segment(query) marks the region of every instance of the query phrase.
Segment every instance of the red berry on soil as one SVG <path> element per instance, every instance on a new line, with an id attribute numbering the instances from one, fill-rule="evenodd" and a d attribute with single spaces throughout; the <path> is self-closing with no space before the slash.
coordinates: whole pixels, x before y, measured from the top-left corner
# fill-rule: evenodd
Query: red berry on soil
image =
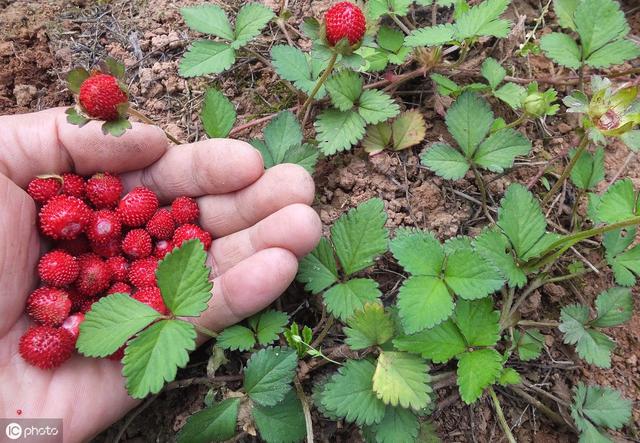
<path id="1" fill-rule="evenodd" d="M 126 283 L 122 282 L 116 282 L 107 290 L 106 295 L 110 295 L 118 293 L 122 293 L 124 294 L 131 295 L 133 291 L 132 290 L 131 286 Z"/>
<path id="2" fill-rule="evenodd" d="M 123 197 L 118 206 L 117 212 L 123 224 L 127 226 L 136 227 L 142 226 L 150 220 L 157 210 L 159 205 L 157 196 L 150 190 L 144 187 L 137 187 Z"/>
<path id="3" fill-rule="evenodd" d="M 180 247 L 185 241 L 193 239 L 199 239 L 203 244 L 206 252 L 211 246 L 212 240 L 211 234 L 199 227 L 195 225 L 191 224 L 186 224 L 177 228 L 173 238 L 174 247 Z"/>
<path id="4" fill-rule="evenodd" d="M 154 256 L 160 260 L 164 258 L 167 254 L 173 250 L 174 246 L 171 240 L 160 240 L 155 243 Z"/>
<path id="5" fill-rule="evenodd" d="M 86 194 L 88 198 L 95 207 L 99 209 L 108 208 L 114 208 L 117 204 L 123 190 L 123 186 L 118 176 L 106 172 L 96 174 L 87 181 L 86 186 Z"/>
<path id="6" fill-rule="evenodd" d="M 41 257 L 38 266 L 38 272 L 42 281 L 48 285 L 56 287 L 63 287 L 72 284 L 77 278 L 79 271 L 79 265 L 76 258 L 66 252 L 59 250 L 54 250 Z"/>
<path id="7" fill-rule="evenodd" d="M 155 257 L 148 257 L 143 259 L 137 260 L 131 263 L 128 277 L 131 284 L 138 288 L 142 288 L 150 286 L 157 286 L 156 272 L 158 261 Z"/>
<path id="8" fill-rule="evenodd" d="M 91 248 L 92 252 L 100 256 L 105 258 L 109 258 L 121 255 L 121 237 L 116 237 L 111 240 L 107 243 L 103 244 L 91 243 Z"/>
<path id="9" fill-rule="evenodd" d="M 167 240 L 171 238 L 175 230 L 175 223 L 171 212 L 166 209 L 159 209 L 147 223 L 146 226 L 146 231 L 154 238 L 162 240 Z"/>
<path id="10" fill-rule="evenodd" d="M 112 280 L 116 282 L 126 282 L 129 269 L 129 262 L 125 257 L 121 256 L 116 256 L 108 259 L 106 262 L 110 269 L 112 274 Z"/>
<path id="11" fill-rule="evenodd" d="M 29 184 L 27 190 L 28 194 L 38 203 L 44 204 L 49 200 L 60 193 L 62 188 L 62 183 L 60 179 L 54 178 L 41 178 L 35 177 Z"/>
<path id="12" fill-rule="evenodd" d="M 109 266 L 99 257 L 93 254 L 87 254 L 79 257 L 80 270 L 78 278 L 75 284 L 78 291 L 83 295 L 88 297 L 93 296 L 102 292 L 108 287 L 111 279 L 111 272 Z"/>
<path id="13" fill-rule="evenodd" d="M 90 252 L 91 248 L 88 240 L 85 235 L 81 235 L 76 238 L 68 240 L 62 240 L 57 242 L 56 245 L 57 248 L 66 252 L 73 256 L 77 257 L 85 253 Z"/>
<path id="14" fill-rule="evenodd" d="M 49 326 L 58 326 L 64 321 L 71 311 L 72 304 L 67 292 L 58 288 L 42 287 L 37 289 L 28 297 L 26 305 L 26 311 L 33 320 L 42 325 Z"/>
<path id="15" fill-rule="evenodd" d="M 40 228 L 44 234 L 54 239 L 73 239 L 79 236 L 84 230 L 88 224 L 91 216 L 91 211 L 83 201 L 75 197 L 64 195 L 60 195 L 52 198 L 39 212 L 40 224 Z"/>
<path id="16" fill-rule="evenodd" d="M 76 174 L 72 173 L 63 173 L 62 176 L 63 182 L 62 193 L 67 195 L 82 199 L 85 195 L 85 183 L 84 179 L 80 176 Z"/>
<path id="17" fill-rule="evenodd" d="M 171 213 L 177 225 L 181 225 L 189 223 L 195 223 L 199 216 L 199 208 L 197 202 L 191 198 L 183 196 L 177 198 L 172 202 L 171 209 Z"/>
<path id="18" fill-rule="evenodd" d="M 72 335 L 65 329 L 46 326 L 34 326 L 27 330 L 20 340 L 19 345 L 19 352 L 23 359 L 32 365 L 44 369 L 50 369 L 58 367 L 72 356 L 74 350 L 74 346 L 75 341 Z"/>
<path id="19" fill-rule="evenodd" d="M 165 305 L 159 288 L 151 286 L 140 289 L 134 293 L 132 297 L 140 302 L 145 304 L 151 307 L 160 313 L 164 315 L 168 313 L 167 307 Z"/>
<path id="20" fill-rule="evenodd" d="M 324 18 L 325 22 L 326 34 L 327 40 L 331 46 L 336 45 L 342 38 L 347 38 L 351 46 L 357 43 L 364 37 L 366 29 L 366 20 L 364 15 L 360 8 L 354 4 L 349 2 L 341 2 L 333 5 L 326 13 Z"/>
<path id="21" fill-rule="evenodd" d="M 103 209 L 93 213 L 86 229 L 86 235 L 92 243 L 99 244 L 104 244 L 108 243 L 112 240 L 120 237 L 122 225 L 115 211 Z"/>
<path id="22" fill-rule="evenodd" d="M 89 76 L 80 86 L 79 99 L 80 104 L 89 116 L 93 118 L 108 121 L 116 120 L 119 117 L 118 106 L 128 101 L 127 95 L 121 88 L 116 78 L 111 75 L 100 73 Z"/>
<path id="23" fill-rule="evenodd" d="M 132 258 L 137 259 L 145 258 L 151 254 L 153 245 L 150 235 L 143 229 L 134 229 L 127 233 L 122 243 L 122 248 L 123 252 Z"/>
<path id="24" fill-rule="evenodd" d="M 62 323 L 61 328 L 67 330 L 72 336 L 74 340 L 74 345 L 80 333 L 79 329 L 80 325 L 85 319 L 85 315 L 79 312 L 71 315 Z"/>

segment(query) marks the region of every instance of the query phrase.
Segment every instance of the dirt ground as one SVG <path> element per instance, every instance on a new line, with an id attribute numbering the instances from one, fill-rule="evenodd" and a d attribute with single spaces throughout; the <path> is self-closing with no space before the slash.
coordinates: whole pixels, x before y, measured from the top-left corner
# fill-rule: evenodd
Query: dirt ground
<path id="1" fill-rule="evenodd" d="M 0 115 L 29 112 L 72 103 L 72 97 L 64 84 L 64 73 L 77 65 L 88 67 L 108 55 L 124 61 L 133 104 L 180 140 L 193 141 L 205 138 L 198 117 L 204 89 L 216 85 L 235 103 L 240 124 L 294 106 L 296 102 L 272 71 L 254 59 L 240 58 L 236 69 L 221 75 L 185 80 L 177 76 L 177 64 L 191 37 L 179 13 L 179 7 L 200 2 L 185 0 L 74 0 L 20 1 L 0 0 Z M 415 226 L 434 231 L 441 239 L 478 232 L 483 223 L 478 206 L 454 191 L 478 198 L 478 193 L 471 176 L 452 183 L 444 181 L 420 165 L 418 155 L 429 142 L 446 138 L 442 113 L 443 102 L 434 97 L 430 79 L 419 78 L 402 86 L 398 94 L 405 107 L 420 107 L 428 122 L 427 142 L 403 153 L 383 153 L 371 158 L 358 149 L 320 161 L 315 176 L 318 195 L 314 206 L 327 228 L 343 212 L 372 197 L 382 197 L 389 216 L 388 227 Z M 534 362 L 523 363 L 517 368 L 533 383 L 563 399 L 569 399 L 572 386 L 578 379 L 614 387 L 634 401 L 634 423 L 619 441 L 640 441 L 640 316 L 637 309 L 631 323 L 610 332 L 617 343 L 610 370 L 602 370 L 582 362 L 555 331 L 546 336 L 550 351 Z M 96 438 L 95 442 L 112 441 L 126 424 L 121 442 L 168 442 L 190 414 L 202 408 L 206 387 L 192 386 L 164 392 L 132 421 L 120 421 Z M 433 417 L 438 433 L 444 442 L 496 442 L 504 439 L 489 400 L 485 399 L 470 407 L 460 401 L 453 386 L 436 391 L 440 407 Z M 534 23 L 546 1 L 515 0 L 508 13 L 515 22 L 526 16 L 510 38 L 498 44 L 484 44 L 463 67 L 471 70 L 489 55 L 502 61 L 516 77 L 525 78 L 567 75 L 543 56 L 513 59 L 508 55 Z M 529 123 L 524 129 L 534 142 L 534 152 L 506 175 L 488 175 L 490 193 L 499 197 L 508 184 L 515 181 L 525 183 L 535 175 L 542 160 L 561 153 L 573 145 L 572 122 L 562 113 L 559 117 L 548 118 L 545 123 Z M 546 286 L 532 296 L 522 311 L 532 320 L 558 317 L 561 306 L 574 302 L 591 303 L 600 291 L 614 284 L 609 272 L 569 284 Z M 504 390 L 498 390 L 509 422 L 515 424 L 515 437 L 522 442 L 575 442 L 575 435 L 554 425 L 531 406 Z M 320 320 L 319 300 L 309 296 L 294 282 L 283 297 L 282 306 L 299 323 L 314 325 Z M 313 414 L 317 441 L 356 442 L 361 438 L 352 425 L 335 423 Z M 371 274 L 380 284 L 386 300 L 394 298 L 398 291 L 397 267 L 388 257 L 382 257 Z M 291 0 L 291 26 L 297 29 L 304 16 L 320 17 L 329 1 Z M 629 151 L 615 142 L 606 147 L 607 182 L 623 167 Z M 204 375 L 209 351 L 205 347 L 194 354 L 190 366 L 179 372 L 179 379 Z M 273 25 L 252 47 L 267 57 L 272 45 L 286 42 L 278 27 Z M 636 0 L 622 2 L 636 37 L 640 35 L 640 8 Z M 640 165 L 636 157 L 622 173 L 640 187 Z M 232 352 L 225 373 L 236 374 L 241 370 L 242 355 Z M 565 222 L 573 196 L 568 188 L 557 219 Z M 324 349 L 334 346 L 342 335 L 338 327 L 323 342 Z M 237 135 L 245 141 L 260 134 L 260 125 Z M 600 251 L 581 248 L 589 261 L 599 261 Z M 512 121 L 513 113 L 496 103 L 496 113 Z M 235 1 L 214 1 L 230 11 L 243 2 Z M 304 49 L 310 45 L 291 30 L 292 38 Z M 544 402 L 563 415 L 568 412 L 542 396 Z M 541 27 L 544 33 L 554 26 L 550 20 Z M 238 441 L 253 441 L 253 437 L 243 433 Z M 275 9 L 278 2 L 264 1 Z M 562 96 L 566 86 L 556 86 Z M 239 388 L 233 383 L 228 384 L 229 389 Z"/>

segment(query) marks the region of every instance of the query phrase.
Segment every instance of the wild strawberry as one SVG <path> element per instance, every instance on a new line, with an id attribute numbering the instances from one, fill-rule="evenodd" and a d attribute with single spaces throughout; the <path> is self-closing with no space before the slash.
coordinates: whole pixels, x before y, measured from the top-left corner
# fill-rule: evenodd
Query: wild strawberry
<path id="1" fill-rule="evenodd" d="M 143 187 L 137 187 L 123 197 L 118 206 L 117 212 L 123 224 L 127 226 L 136 227 L 143 226 L 155 213 L 159 205 L 157 195 L 147 188 Z"/>
<path id="2" fill-rule="evenodd" d="M 126 281 L 129 269 L 129 263 L 125 257 L 121 256 L 117 256 L 109 258 L 106 262 L 111 271 L 112 275 L 112 280 L 116 282 L 124 282 Z"/>
<path id="3" fill-rule="evenodd" d="M 65 329 L 55 328 L 48 326 L 34 326 L 27 330 L 20 340 L 19 345 L 19 352 L 23 359 L 32 365 L 44 369 L 50 369 L 58 367 L 72 356 L 74 349 L 74 339 L 70 333 Z"/>
<path id="4" fill-rule="evenodd" d="M 79 271 L 79 266 L 75 257 L 61 250 L 54 250 L 41 257 L 38 266 L 38 272 L 42 281 L 48 285 L 56 287 L 63 287 L 69 285 L 74 282 L 78 275 Z"/>
<path id="5" fill-rule="evenodd" d="M 77 257 L 85 253 L 90 252 L 91 248 L 88 240 L 85 235 L 80 235 L 74 239 L 57 241 L 56 246 L 57 248 L 66 252 L 73 256 Z"/>
<path id="6" fill-rule="evenodd" d="M 92 252 L 100 256 L 105 258 L 109 258 L 121 255 L 121 237 L 117 237 L 110 240 L 106 244 L 91 243 Z"/>
<path id="7" fill-rule="evenodd" d="M 123 186 L 118 176 L 106 172 L 96 174 L 89 179 L 86 184 L 86 193 L 88 198 L 95 207 L 99 209 L 108 208 L 114 208 L 117 204 L 123 190 Z"/>
<path id="8" fill-rule="evenodd" d="M 57 326 L 61 324 L 70 313 L 72 304 L 67 292 L 58 288 L 42 287 L 37 289 L 28 297 L 26 305 L 26 311 L 33 320 L 42 325 L 49 326 Z"/>
<path id="9" fill-rule="evenodd" d="M 35 177 L 29 184 L 27 190 L 28 194 L 38 203 L 44 204 L 49 200 L 60 193 L 62 188 L 62 183 L 61 179 L 52 177 L 43 178 Z"/>
<path id="10" fill-rule="evenodd" d="M 75 288 L 72 287 L 65 289 L 72 304 L 71 311 L 73 313 L 82 311 L 83 306 L 88 299 L 87 297 L 79 293 Z"/>
<path id="11" fill-rule="evenodd" d="M 171 211 L 173 218 L 178 226 L 189 223 L 195 223 L 199 216 L 199 208 L 197 203 L 194 199 L 183 196 L 177 198 L 172 202 Z"/>
<path id="12" fill-rule="evenodd" d="M 132 290 L 131 286 L 126 283 L 122 282 L 116 282 L 107 290 L 106 295 L 110 295 L 118 293 L 122 293 L 124 294 L 131 295 L 133 291 Z"/>
<path id="13" fill-rule="evenodd" d="M 324 16 L 327 40 L 331 46 L 335 46 L 342 38 L 347 38 L 350 45 L 354 45 L 362 40 L 366 30 L 366 20 L 364 15 L 360 8 L 354 4 L 349 2 L 339 2 L 330 7 Z"/>
<path id="14" fill-rule="evenodd" d="M 40 224 L 40 228 L 44 234 L 54 239 L 73 239 L 79 236 L 81 232 L 85 229 L 91 216 L 91 211 L 83 201 L 75 197 L 64 195 L 54 196 L 39 212 Z"/>
<path id="15" fill-rule="evenodd" d="M 128 277 L 131 284 L 138 288 L 140 288 L 157 285 L 156 276 L 156 272 L 158 261 L 155 257 L 148 257 L 143 259 L 137 260 L 131 263 Z"/>
<path id="16" fill-rule="evenodd" d="M 135 229 L 128 232 L 122 242 L 122 248 L 123 252 L 134 259 L 144 258 L 150 255 L 152 251 L 152 241 L 150 235 L 143 229 Z"/>
<path id="17" fill-rule="evenodd" d="M 84 179 L 80 176 L 76 174 L 72 173 L 63 173 L 62 176 L 63 182 L 62 193 L 66 195 L 72 196 L 80 199 L 84 198 L 85 194 L 85 183 Z"/>
<path id="18" fill-rule="evenodd" d="M 116 120 L 119 117 L 118 106 L 128 101 L 127 95 L 121 88 L 117 80 L 114 76 L 101 73 L 89 76 L 80 86 L 79 99 L 80 104 L 89 116 L 93 118 L 108 121 Z"/>
<path id="19" fill-rule="evenodd" d="M 75 285 L 80 294 L 90 297 L 103 292 L 109 285 L 111 277 L 111 273 L 109 268 L 105 262 L 99 257 L 93 254 L 87 254 L 78 258 L 80 266 L 80 270 L 78 278 L 75 283 Z"/>
<path id="20" fill-rule="evenodd" d="M 67 330 L 73 338 L 75 344 L 80 333 L 79 329 L 80 325 L 85 319 L 85 315 L 79 312 L 71 315 L 62 323 L 61 328 Z"/>
<path id="21" fill-rule="evenodd" d="M 155 243 L 154 256 L 160 260 L 164 258 L 167 254 L 173 250 L 174 246 L 171 240 L 160 240 Z"/>
<path id="22" fill-rule="evenodd" d="M 101 244 L 105 244 L 115 238 L 119 238 L 121 234 L 121 223 L 117 215 L 114 211 L 104 209 L 92 213 L 90 221 L 86 229 L 86 235 L 92 243 Z"/>
<path id="23" fill-rule="evenodd" d="M 110 360 L 119 362 L 123 359 L 125 354 L 125 350 L 127 345 L 126 344 L 122 346 L 112 354 L 106 357 L 106 358 Z"/>
<path id="24" fill-rule="evenodd" d="M 151 286 L 140 289 L 133 294 L 132 297 L 140 302 L 145 304 L 151 307 L 160 313 L 164 315 L 168 314 L 168 310 L 163 300 L 160 289 L 154 286 Z"/>
<path id="25" fill-rule="evenodd" d="M 171 238 L 175 230 L 175 223 L 171 212 L 166 209 L 159 209 L 147 223 L 145 229 L 154 238 L 162 240 L 167 240 Z"/>
<path id="26" fill-rule="evenodd" d="M 79 312 L 85 314 L 90 311 L 94 303 L 98 302 L 98 298 L 86 298 L 82 304 L 81 309 L 80 307 Z"/>
<path id="27" fill-rule="evenodd" d="M 174 234 L 173 241 L 174 247 L 180 247 L 185 241 L 193 239 L 199 239 L 203 244 L 206 252 L 211 246 L 212 240 L 211 234 L 199 227 L 195 225 L 191 224 L 186 224 L 177 228 Z"/>

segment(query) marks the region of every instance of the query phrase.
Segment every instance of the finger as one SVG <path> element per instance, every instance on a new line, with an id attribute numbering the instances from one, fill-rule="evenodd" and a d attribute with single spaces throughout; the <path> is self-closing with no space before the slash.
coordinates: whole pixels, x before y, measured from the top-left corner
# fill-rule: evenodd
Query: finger
<path id="1" fill-rule="evenodd" d="M 145 186 L 151 189 L 159 196 L 160 200 L 166 203 L 179 196 L 199 197 L 204 195 L 229 193 L 245 187 L 257 180 L 264 172 L 261 153 L 247 143 L 229 139 L 212 139 L 172 148 L 157 162 L 145 169 L 122 176 L 126 189 L 138 186 Z"/>
<path id="2" fill-rule="evenodd" d="M 144 168 L 162 156 L 168 147 L 165 135 L 158 127 L 132 122 L 133 127 L 119 137 L 103 134 L 101 130 L 101 122 L 93 121 L 81 128 L 66 122 L 65 108 L 57 108 L 35 113 L 0 117 L 0 172 L 24 188 L 35 175 L 73 171 L 84 176 L 99 171 L 107 171 L 119 173 Z"/>
<path id="3" fill-rule="evenodd" d="M 214 280 L 213 295 L 209 304 L 209 309 L 196 319 L 195 323 L 214 330 L 219 330 L 231 325 L 265 308 L 284 292 L 296 275 L 298 264 L 296 256 L 290 251 L 280 248 L 271 248 L 260 251 L 239 263 Z"/>
<path id="4" fill-rule="evenodd" d="M 309 205 L 313 202 L 314 194 L 314 183 L 312 178 L 302 167 L 291 164 L 281 164 L 269 169 L 253 184 L 235 193 L 202 197 L 198 200 L 201 209 L 200 222 L 204 229 L 212 233 L 215 238 L 222 237 L 249 227 L 273 213 L 289 205 L 299 203 Z"/>
<path id="5" fill-rule="evenodd" d="M 225 272 L 243 260 L 248 258 L 262 250 L 276 247 L 289 250 L 298 258 L 305 256 L 315 247 L 319 240 L 322 228 L 320 219 L 316 212 L 310 207 L 302 204 L 294 204 L 286 207 L 269 216 L 255 225 L 246 229 L 214 241 L 210 250 L 214 275 L 219 275 Z"/>

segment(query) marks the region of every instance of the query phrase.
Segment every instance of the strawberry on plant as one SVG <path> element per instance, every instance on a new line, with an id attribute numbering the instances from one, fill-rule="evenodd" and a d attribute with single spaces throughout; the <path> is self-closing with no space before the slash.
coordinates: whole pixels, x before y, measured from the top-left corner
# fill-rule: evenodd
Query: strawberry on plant
<path id="1" fill-rule="evenodd" d="M 172 203 L 171 208 L 171 214 L 173 218 L 178 226 L 190 223 L 195 223 L 199 216 L 199 208 L 197 203 L 194 199 L 184 196 L 176 198 Z"/>
<path id="2" fill-rule="evenodd" d="M 145 225 L 152 217 L 158 208 L 159 204 L 156 194 L 147 188 L 143 187 L 136 187 L 121 199 L 118 205 L 117 212 L 123 224 L 132 227 L 137 227 Z"/>
<path id="3" fill-rule="evenodd" d="M 163 259 L 167 254 L 173 250 L 174 246 L 171 240 L 160 240 L 155 243 L 154 252 L 154 256 L 159 259 Z"/>
<path id="4" fill-rule="evenodd" d="M 175 225 L 174 218 L 169 210 L 165 209 L 159 209 L 147 223 L 146 230 L 150 235 L 156 239 L 163 240 L 167 240 L 171 238 L 175 230 Z"/>
<path id="5" fill-rule="evenodd" d="M 116 282 L 126 282 L 129 269 L 129 262 L 125 257 L 121 256 L 116 256 L 109 258 L 106 262 L 110 269 L 112 276 L 112 280 Z"/>
<path id="6" fill-rule="evenodd" d="M 122 282 L 116 282 L 107 290 L 106 295 L 109 295 L 118 293 L 122 293 L 130 295 L 133 293 L 131 286 L 126 283 Z"/>
<path id="7" fill-rule="evenodd" d="M 198 226 L 191 224 L 186 224 L 177 228 L 174 235 L 172 243 L 173 243 L 174 247 L 180 247 L 185 241 L 193 239 L 199 239 L 203 244 L 206 252 L 211 246 L 212 240 L 211 234 Z"/>
<path id="8" fill-rule="evenodd" d="M 114 211 L 103 209 L 93 213 L 86 229 L 86 234 L 92 244 L 104 245 L 115 239 L 119 239 L 121 235 L 121 231 L 122 225 L 117 215 Z"/>
<path id="9" fill-rule="evenodd" d="M 84 230 L 89 222 L 91 215 L 91 211 L 83 201 L 75 197 L 64 195 L 60 195 L 52 198 L 48 202 L 40 211 L 39 215 L 40 221 L 40 228 L 45 235 L 54 239 L 73 239 L 79 236 Z"/>
<path id="10" fill-rule="evenodd" d="M 118 176 L 106 172 L 96 174 L 89 179 L 86 184 L 86 193 L 88 198 L 97 209 L 114 208 L 117 204 L 123 190 L 123 186 Z"/>
<path id="11" fill-rule="evenodd" d="M 366 29 L 366 19 L 361 9 L 353 3 L 347 2 L 339 2 L 330 7 L 326 13 L 324 19 L 325 28 L 327 41 L 331 46 L 335 46 L 341 40 L 346 38 L 351 46 L 358 44 L 364 36 Z"/>
<path id="12" fill-rule="evenodd" d="M 62 176 L 63 183 L 62 186 L 62 193 L 66 195 L 72 196 L 81 199 L 83 199 L 85 195 L 85 183 L 84 179 L 80 176 L 76 174 L 72 173 L 63 173 Z"/>
<path id="13" fill-rule="evenodd" d="M 154 286 L 151 286 L 140 289 L 133 294 L 132 298 L 151 307 L 165 316 L 169 311 L 165 305 L 159 288 Z"/>
<path id="14" fill-rule="evenodd" d="M 46 326 L 34 326 L 27 330 L 20 340 L 19 345 L 19 352 L 23 359 L 32 365 L 44 369 L 50 369 L 58 367 L 63 363 L 70 358 L 74 350 L 75 341 L 72 335 L 65 329 Z"/>
<path id="15" fill-rule="evenodd" d="M 152 241 L 150 235 L 143 229 L 134 229 L 127 233 L 122 243 L 122 248 L 123 252 L 134 259 L 139 259 L 144 258 L 150 255 L 152 251 Z"/>
<path id="16" fill-rule="evenodd" d="M 83 313 L 79 312 L 74 314 L 73 314 L 66 318 L 62 324 L 60 328 L 66 330 L 72 336 L 74 341 L 74 346 L 79 334 L 79 330 L 80 324 L 84 321 L 85 317 Z"/>
<path id="17" fill-rule="evenodd" d="M 156 278 L 156 271 L 158 264 L 158 260 L 154 257 L 149 257 L 132 262 L 130 268 L 128 277 L 131 284 L 138 288 L 142 288 L 150 286 L 156 286 L 157 283 Z"/>
<path id="18" fill-rule="evenodd" d="M 44 176 L 34 178 L 29 184 L 27 188 L 28 193 L 37 203 L 44 204 L 52 198 L 60 193 L 62 188 L 62 178 L 58 176 Z"/>
<path id="19" fill-rule="evenodd" d="M 48 285 L 56 287 L 63 287 L 69 285 L 74 282 L 78 275 L 79 271 L 79 266 L 75 257 L 61 250 L 54 250 L 41 257 L 38 266 L 38 272 L 41 280 Z"/>
<path id="20" fill-rule="evenodd" d="M 26 305 L 26 310 L 28 314 L 33 320 L 42 325 L 49 326 L 57 326 L 61 324 L 70 313 L 72 304 L 67 292 L 58 288 L 42 287 L 37 289 L 28 297 Z"/>
<path id="21" fill-rule="evenodd" d="M 80 293 L 88 297 L 96 295 L 104 291 L 109 285 L 111 278 L 111 271 L 107 264 L 101 258 L 94 254 L 86 254 L 79 258 L 80 270 L 75 286 Z"/>
<path id="22" fill-rule="evenodd" d="M 112 121 L 117 119 L 121 116 L 120 106 L 128 104 L 128 97 L 115 76 L 101 73 L 97 73 L 90 76 L 82 82 L 79 92 L 79 103 L 89 116 L 95 119 L 107 121 Z"/>

